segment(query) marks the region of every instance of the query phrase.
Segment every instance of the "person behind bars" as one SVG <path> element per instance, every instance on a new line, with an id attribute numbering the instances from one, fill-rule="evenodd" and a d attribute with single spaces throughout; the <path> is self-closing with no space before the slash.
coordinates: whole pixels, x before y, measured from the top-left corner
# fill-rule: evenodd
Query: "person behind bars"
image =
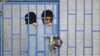
<path id="1" fill-rule="evenodd" d="M 45 36 L 43 37 L 50 37 L 50 42 L 53 42 L 51 43 L 52 45 L 54 50 L 55 50 L 55 47 L 61 47 L 62 43 L 62 41 L 58 35 L 58 28 L 57 24 L 54 24 L 54 16 L 52 11 L 50 10 L 44 10 L 41 15 L 43 24 L 44 24 L 45 31 L 44 34 Z M 56 20 L 58 20 L 57 18 Z M 52 52 L 54 53 L 56 52 Z M 60 40 L 60 41 L 59 42 L 59 40 Z M 48 49 L 49 49 L 49 48 L 48 47 Z"/>
<path id="2" fill-rule="evenodd" d="M 48 28 L 47 30 L 49 31 L 50 27 L 52 29 L 50 31 L 54 31 L 52 32 L 53 34 L 54 39 L 58 39 L 56 38 L 60 39 L 60 37 L 58 37 L 58 31 L 57 24 L 53 24 L 55 23 L 53 21 L 55 20 L 53 20 L 54 16 L 52 11 L 50 10 L 45 10 L 44 12 L 43 10 L 42 16 L 41 14 L 43 24 Z M 62 44 L 62 39 L 61 42 Z M 56 20 L 58 20 L 57 18 Z"/>
<path id="3" fill-rule="evenodd" d="M 30 56 L 35 56 L 35 48 L 36 44 L 35 46 L 36 42 L 35 44 L 36 40 L 35 37 L 36 39 L 36 25 L 37 27 L 36 20 L 36 14 L 33 12 L 28 12 L 25 16 L 25 23 L 27 26 L 27 30 L 28 28 L 27 32 L 27 36 L 29 40 L 29 44 L 27 40 L 28 45 L 29 53 Z"/>

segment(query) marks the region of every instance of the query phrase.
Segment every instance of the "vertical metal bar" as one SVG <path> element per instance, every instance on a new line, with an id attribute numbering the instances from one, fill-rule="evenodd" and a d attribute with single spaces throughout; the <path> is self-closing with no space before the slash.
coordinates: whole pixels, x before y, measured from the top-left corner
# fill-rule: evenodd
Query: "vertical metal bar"
<path id="1" fill-rule="evenodd" d="M 26 5 L 28 5 L 28 9 L 27 7 L 28 13 L 28 23 L 27 27 L 28 35 L 28 55 L 26 56 L 30 56 L 29 52 L 30 50 L 29 51 L 30 46 L 29 35 L 29 21 L 30 23 L 29 18 L 30 18 L 29 15 L 29 3 Z"/>
<path id="2" fill-rule="evenodd" d="M 45 12 L 46 8 L 46 5 L 44 5 L 44 36 L 46 33 L 46 26 L 45 22 L 46 18 L 46 10 Z"/>
<path id="3" fill-rule="evenodd" d="M 99 32 L 99 56 L 100 54 L 100 31 Z M 100 14 L 100 5 L 99 7 L 99 16 Z M 100 15 L 99 17 L 99 25 L 100 25 Z M 100 0 L 99 1 L 99 6 L 100 4 Z M 99 30 L 100 30 L 100 26 L 99 26 Z"/>
<path id="4" fill-rule="evenodd" d="M 53 22 L 52 27 L 52 35 L 54 35 L 54 12 L 53 14 L 53 20 L 52 24 Z M 54 11 L 54 3 L 53 5 L 53 13 Z"/>
<path id="5" fill-rule="evenodd" d="M 19 14 L 20 18 L 19 16 L 20 22 L 20 56 L 21 56 L 21 44 L 22 36 L 21 31 L 22 33 L 21 28 L 21 4 L 19 4 Z"/>
<path id="6" fill-rule="evenodd" d="M 85 44 L 85 0 L 83 2 L 83 13 L 84 11 L 83 15 L 84 19 L 83 17 L 84 21 L 84 22 L 83 25 L 84 23 L 83 30 L 84 28 L 83 35 L 83 56 L 85 56 L 85 48 L 84 50 Z"/>
<path id="7" fill-rule="evenodd" d="M 58 23 L 58 30 L 57 31 L 59 32 L 57 34 L 58 34 L 58 36 L 60 36 L 60 0 L 58 0 L 57 8 L 56 9 L 57 11 L 56 11 L 57 19 L 59 20 L 57 22 Z M 58 9 L 57 8 L 58 8 Z"/>
<path id="8" fill-rule="evenodd" d="M 53 22 L 53 29 L 54 29 L 54 31 L 56 31 L 57 36 L 59 36 L 58 33 L 60 31 L 58 30 L 58 17 L 59 16 L 57 12 L 59 11 L 57 9 L 59 9 L 58 4 L 56 4 L 56 16 L 55 19 L 56 19 L 56 24 L 54 24 L 54 22 Z M 56 56 L 60 56 L 60 53 L 59 50 L 60 50 L 57 46 L 57 50 L 56 50 Z M 54 9 L 55 8 L 53 3 L 53 12 L 54 12 Z M 56 25 L 56 29 L 54 29 L 55 25 Z M 53 20 L 53 21 L 55 21 Z M 54 15 L 55 16 L 55 15 Z M 54 34 L 53 34 L 54 35 Z M 59 38 L 60 38 L 60 37 Z"/>
<path id="9" fill-rule="evenodd" d="M 12 36 L 13 32 L 13 4 L 11 4 L 11 56 L 13 56 L 13 34 Z"/>
<path id="10" fill-rule="evenodd" d="M 77 55 L 76 52 L 76 48 L 77 44 L 76 46 L 77 42 L 76 44 L 77 38 L 77 31 L 76 33 L 77 27 L 77 0 L 75 0 L 75 56 Z"/>
<path id="11" fill-rule="evenodd" d="M 2 56 L 4 56 L 4 7 L 3 6 L 4 4 L 2 2 L 2 12 L 3 10 L 2 15 Z"/>
<path id="12" fill-rule="evenodd" d="M 56 23 L 57 27 L 56 25 L 57 28 L 56 32 L 57 30 L 57 36 L 61 37 L 60 36 L 60 30 L 59 32 L 60 28 L 59 29 L 60 25 L 60 3 L 59 5 L 60 2 L 57 3 L 59 4 L 56 4 Z"/>
<path id="13" fill-rule="evenodd" d="M 1 14 L 2 16 L 2 11 L 0 11 L 0 33 L 1 31 L 0 36 L 0 55 L 2 55 L 2 48 L 1 50 L 2 46 L 2 40 L 1 42 L 2 36 L 2 24 L 1 19 L 2 21 Z M 2 5 L 1 2 L 0 5 Z M 2 10 L 2 9 L 1 8 L 1 10 Z"/>
<path id="14" fill-rule="evenodd" d="M 2 13 L 1 12 L 3 11 L 0 11 L 0 33 L 1 31 L 0 36 L 0 55 L 2 55 L 2 48 L 1 50 L 2 46 L 2 40 L 1 42 L 2 36 L 2 21 L 1 23 L 2 18 L 1 17 Z M 2 5 L 1 2 L 0 5 Z"/>
<path id="15" fill-rule="evenodd" d="M 57 19 L 56 17 L 57 23 L 57 37 L 58 35 L 60 39 L 61 38 L 60 35 L 60 0 L 57 2 L 59 3 L 55 5 L 57 5 L 56 8 L 57 6 L 56 10 L 56 14 L 57 16 L 56 15 Z M 58 48 L 58 56 L 60 56 L 60 48 Z"/>
<path id="16" fill-rule="evenodd" d="M 69 11 L 69 0 L 67 0 L 67 30 L 68 30 L 70 29 L 68 28 L 69 26 L 69 15 L 68 17 Z M 68 40 L 69 34 L 68 36 L 69 32 L 69 31 L 67 33 L 67 56 L 68 56 Z"/>
<path id="17" fill-rule="evenodd" d="M 38 26 L 36 26 L 36 42 L 35 53 L 36 51 L 35 56 L 38 56 L 37 52 L 38 42 Z M 38 24 L 38 20 L 37 16 L 36 17 L 36 24 Z M 37 12 L 38 8 L 37 10 L 37 4 L 36 6 L 36 15 L 37 15 L 38 15 Z"/>
<path id="18" fill-rule="evenodd" d="M 91 0 L 91 45 L 92 47 L 91 52 L 91 56 L 93 56 L 93 0 Z"/>
<path id="19" fill-rule="evenodd" d="M 45 42 L 46 42 L 44 38 L 44 55 L 45 56 L 46 56 L 46 43 Z M 45 17 L 44 22 L 46 19 L 46 10 L 45 12 L 46 8 L 46 5 L 44 5 L 44 9 L 45 13 L 44 14 L 44 19 Z M 46 25 L 44 25 L 44 36 L 46 33 Z"/>

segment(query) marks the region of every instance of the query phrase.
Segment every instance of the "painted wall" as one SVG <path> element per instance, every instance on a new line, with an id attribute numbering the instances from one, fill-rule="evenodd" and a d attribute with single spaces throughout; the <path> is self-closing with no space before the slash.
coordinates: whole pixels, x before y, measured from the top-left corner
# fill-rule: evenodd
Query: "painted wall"
<path id="1" fill-rule="evenodd" d="M 61 0 L 60 13 L 60 23 L 61 21 L 60 26 L 61 24 L 60 29 L 61 30 L 67 30 L 68 28 L 68 31 L 63 31 L 59 32 L 61 33 L 61 36 L 64 42 L 62 47 L 61 50 L 61 56 L 67 56 L 65 55 L 71 56 L 75 56 L 75 52 L 76 51 L 76 56 L 83 56 L 83 52 L 84 52 L 84 55 L 87 56 L 92 56 L 91 53 L 93 51 L 93 55 L 96 56 L 100 56 L 100 47 L 99 49 L 100 45 L 100 16 L 99 17 L 100 13 L 100 0 L 93 0 L 93 17 L 92 15 L 93 19 L 93 27 L 91 25 L 91 15 L 88 14 L 84 16 L 84 9 L 85 9 L 85 13 L 91 13 L 91 0 L 85 0 L 85 8 L 84 7 L 84 0 L 77 0 L 77 12 L 75 13 L 75 2 L 76 0 Z M 67 13 L 69 13 L 77 14 L 76 16 L 77 18 L 76 17 L 77 22 L 76 22 L 75 21 L 75 15 L 68 15 L 67 17 Z M 76 36 L 75 35 L 75 23 L 76 23 L 76 28 L 77 32 L 76 30 Z M 85 47 L 83 51 L 83 45 L 85 45 L 86 49 Z M 92 27 L 94 31 L 93 33 L 91 30 Z M 69 3 L 68 8 L 67 6 L 67 2 Z M 93 45 L 94 46 L 91 46 L 92 42 L 93 40 Z M 93 49 L 93 50 L 90 48 L 89 47 L 93 47 Z M 93 39 L 92 41 L 91 37 L 93 37 Z M 75 46 L 75 40 L 76 42 L 76 46 Z M 84 20 L 85 18 L 85 22 L 84 24 Z M 99 31 L 95 31 L 95 30 L 99 30 Z M 68 45 L 69 47 L 67 50 Z M 75 49 L 75 47 L 76 47 L 76 50 Z M 68 23 L 68 27 L 67 25 Z M 67 39 L 68 37 L 68 41 Z M 76 40 L 74 39 L 76 38 Z M 84 43 L 82 42 L 84 41 Z M 67 53 L 68 51 L 68 55 Z M 67 11 L 68 9 L 68 12 Z M 91 35 L 92 34 L 94 35 Z M 85 39 L 85 42 L 84 40 Z"/>

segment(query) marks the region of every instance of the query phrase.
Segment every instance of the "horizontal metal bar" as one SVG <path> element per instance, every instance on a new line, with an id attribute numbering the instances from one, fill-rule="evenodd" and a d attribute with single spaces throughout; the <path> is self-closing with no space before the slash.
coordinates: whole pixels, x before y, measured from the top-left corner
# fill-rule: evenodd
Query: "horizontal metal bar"
<path id="1" fill-rule="evenodd" d="M 14 35 L 21 35 L 19 34 L 11 34 Z"/>
<path id="2" fill-rule="evenodd" d="M 68 48 L 75 48 L 75 46 L 68 46 Z"/>
<path id="3" fill-rule="evenodd" d="M 45 35 L 54 35 L 52 34 L 46 34 L 48 33 L 44 34 Z"/>
<path id="4" fill-rule="evenodd" d="M 86 46 L 83 48 L 92 48 L 92 46 Z"/>
<path id="5" fill-rule="evenodd" d="M 100 30 L 93 30 L 93 32 L 100 32 Z"/>
<path id="6" fill-rule="evenodd" d="M 4 52 L 11 52 L 11 50 L 4 50 Z"/>
<path id="7" fill-rule="evenodd" d="M 85 15 L 92 15 L 92 13 L 85 13 Z"/>
<path id="8" fill-rule="evenodd" d="M 20 52 L 29 52 L 27 51 L 23 51 L 23 50 Z"/>
<path id="9" fill-rule="evenodd" d="M 28 17 L 21 17 L 21 19 L 23 19 L 27 18 L 28 20 Z M 36 19 L 41 19 L 41 17 L 37 17 Z"/>
<path id="10" fill-rule="evenodd" d="M 58 30 L 61 31 L 69 31 L 67 30 Z"/>
<path id="11" fill-rule="evenodd" d="M 78 32 L 84 32 L 84 30 L 75 30 Z"/>
<path id="12" fill-rule="evenodd" d="M 4 53 L 3 55 L 7 56 L 11 56 L 12 54 L 11 53 L 7 54 Z"/>
<path id="13" fill-rule="evenodd" d="M 34 2 L 59 2 L 59 0 L 8 0 L 9 3 L 9 1 L 12 2 L 16 2 L 14 1 L 21 2 L 26 1 L 27 2 L 31 2 L 29 1 Z"/>
<path id="14" fill-rule="evenodd" d="M 24 19 L 29 17 L 21 17 L 21 19 Z M 41 17 L 37 17 L 37 19 L 41 19 Z M 53 18 L 56 19 L 56 17 Z"/>
<path id="15" fill-rule="evenodd" d="M 11 17 L 6 17 L 3 19 L 11 19 Z"/>
<path id="16" fill-rule="evenodd" d="M 42 51 L 36 51 L 39 52 L 46 52 L 44 50 Z"/>
<path id="17" fill-rule="evenodd" d="M 11 50 L 4 50 L 4 52 L 11 52 Z M 29 52 L 26 50 L 21 50 L 21 52 Z"/>
<path id="18" fill-rule="evenodd" d="M 68 15 L 77 15 L 74 13 L 68 13 Z"/>
<path id="19" fill-rule="evenodd" d="M 36 36 L 36 34 L 29 34 L 29 36 Z"/>
<path id="20" fill-rule="evenodd" d="M 58 2 L 6 2 L 2 4 L 14 4 L 12 5 L 21 4 L 34 4 L 37 5 L 35 4 L 44 5 L 54 5 L 54 4 L 58 5 Z"/>

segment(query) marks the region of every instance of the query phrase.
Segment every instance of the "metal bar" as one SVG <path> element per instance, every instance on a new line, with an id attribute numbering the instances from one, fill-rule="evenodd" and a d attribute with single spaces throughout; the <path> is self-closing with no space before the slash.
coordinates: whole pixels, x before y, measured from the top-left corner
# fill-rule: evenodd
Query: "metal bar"
<path id="1" fill-rule="evenodd" d="M 46 43 L 45 42 L 46 42 L 44 38 L 44 55 L 45 56 L 46 56 Z M 44 11 L 44 17 L 45 19 L 44 20 L 46 20 L 46 10 L 45 12 L 46 8 L 46 5 L 44 5 L 44 9 L 45 13 Z M 44 36 L 46 33 L 46 29 L 47 29 L 45 24 L 44 27 Z M 44 21 L 44 22 L 45 22 L 46 21 Z"/>
<path id="2" fill-rule="evenodd" d="M 91 0 L 91 14 L 92 12 L 91 17 L 91 48 L 92 46 L 91 52 L 91 56 L 93 56 L 93 31 L 92 33 L 93 29 L 93 0 Z"/>
<path id="3" fill-rule="evenodd" d="M 57 35 L 60 36 L 60 30 L 59 32 L 60 28 L 59 25 L 60 27 L 60 0 L 59 0 L 58 4 L 56 6 L 56 18 L 57 22 L 56 20 L 57 28 Z M 60 53 L 60 49 L 59 52 Z M 59 55 L 60 55 L 61 54 L 59 54 Z"/>
<path id="4" fill-rule="evenodd" d="M 53 24 L 52 24 L 52 35 L 54 35 L 54 19 L 53 19 Z M 52 10 L 54 12 L 54 4 L 53 4 L 53 9 Z M 53 16 L 54 16 L 54 13 L 53 13 Z M 53 17 L 54 18 L 54 17 Z"/>
<path id="5" fill-rule="evenodd" d="M 4 50 L 4 52 L 11 52 L 11 50 Z"/>
<path id="6" fill-rule="evenodd" d="M 29 39 L 30 41 L 29 32 L 29 21 L 30 23 L 29 18 L 29 4 L 27 4 L 28 6 L 27 11 L 28 9 L 28 23 L 27 27 L 28 35 L 28 46 L 27 50 L 28 48 L 28 52 L 27 56 L 30 56 L 29 51 L 30 51 L 29 47 L 30 49 L 30 43 Z"/>
<path id="7" fill-rule="evenodd" d="M 36 26 L 36 42 L 35 46 L 36 44 L 35 49 L 35 56 L 38 56 L 38 53 L 37 55 L 38 47 L 37 49 L 38 45 L 38 26 Z M 38 8 L 37 10 L 37 4 L 36 7 L 36 13 L 37 14 L 35 15 L 39 15 L 37 13 Z M 38 22 L 37 19 L 38 21 L 37 17 L 37 16 L 36 16 L 36 24 L 38 24 Z"/>
<path id="8" fill-rule="evenodd" d="M 61 31 L 69 31 L 67 30 L 58 30 Z"/>
<path id="9" fill-rule="evenodd" d="M 11 17 L 6 17 L 3 19 L 11 19 Z M 29 17 L 21 17 L 21 19 L 24 19 Z M 39 19 L 41 19 L 41 17 L 36 17 Z M 55 16 L 54 19 L 56 18 Z"/>
<path id="10" fill-rule="evenodd" d="M 30 4 L 34 5 L 32 4 L 39 5 L 37 4 L 41 5 L 45 5 L 46 4 L 47 5 L 58 4 L 58 2 L 34 2 L 36 3 L 30 2 L 25 3 L 27 2 L 7 2 L 3 4 L 10 4 L 8 5 L 13 4 L 13 5 L 20 4 Z"/>
<path id="11" fill-rule="evenodd" d="M 29 17 L 21 17 L 21 19 L 24 19 Z M 39 19 L 41 19 L 41 17 L 36 17 Z"/>
<path id="12" fill-rule="evenodd" d="M 51 34 L 48 33 L 43 35 L 54 35 L 50 33 Z"/>
<path id="13" fill-rule="evenodd" d="M 75 48 L 75 46 L 68 46 L 68 48 Z"/>
<path id="14" fill-rule="evenodd" d="M 0 33 L 1 31 L 0 36 L 0 55 L 2 56 L 2 21 L 1 23 L 2 19 L 1 16 L 2 18 L 2 10 L 1 8 L 0 14 Z M 2 4 L 0 2 L 1 6 L 2 9 Z"/>
<path id="15" fill-rule="evenodd" d="M 60 0 L 59 1 L 56 8 L 56 13 L 57 17 L 56 15 L 57 25 L 57 31 L 58 33 L 57 34 L 61 40 L 60 34 L 60 30 L 59 32 L 60 28 Z M 60 48 L 58 48 L 58 56 L 62 56 L 60 54 Z"/>
<path id="16" fill-rule="evenodd" d="M 21 35 L 19 34 L 15 33 L 17 34 L 11 34 L 14 35 Z"/>
<path id="17" fill-rule="evenodd" d="M 77 56 L 76 52 L 77 42 L 76 44 L 77 38 L 77 31 L 76 33 L 77 27 L 77 0 L 75 0 L 75 56 Z"/>
<path id="18" fill-rule="evenodd" d="M 15 1 L 19 2 L 23 2 L 23 1 L 27 2 L 31 2 L 29 1 L 34 2 L 58 2 L 60 0 L 6 0 L 9 2 L 10 1 L 11 2 L 15 2 Z M 0 1 L 1 1 L 2 0 L 0 0 Z"/>
<path id="19" fill-rule="evenodd" d="M 85 48 L 84 50 L 85 42 L 85 0 L 83 2 L 83 20 L 84 18 L 83 22 L 84 20 L 83 25 L 83 31 L 84 29 L 83 36 L 83 56 L 85 56 Z"/>
<path id="20" fill-rule="evenodd" d="M 75 30 L 78 32 L 84 32 L 84 30 Z"/>
<path id="21" fill-rule="evenodd" d="M 13 4 L 11 4 L 11 34 L 14 34 L 13 33 L 13 6 L 12 8 Z M 13 56 L 13 36 L 11 35 L 11 56 Z"/>
<path id="22" fill-rule="evenodd" d="M 100 32 L 99 33 L 99 44 L 100 42 Z M 99 25 L 100 25 L 100 15 L 99 17 Z M 99 53 L 100 51 L 100 43 L 99 45 Z M 99 6 L 100 4 L 100 0 L 99 1 Z M 99 16 L 100 14 L 100 10 L 99 11 Z M 99 30 L 100 30 L 100 26 L 99 26 Z M 100 5 L 99 8 L 100 9 Z M 100 56 L 100 53 L 99 54 Z"/>
<path id="23" fill-rule="evenodd" d="M 100 32 L 100 30 L 94 30 L 91 32 Z"/>
<path id="24" fill-rule="evenodd" d="M 92 48 L 92 46 L 86 46 L 83 48 Z"/>
<path id="25" fill-rule="evenodd" d="M 21 28 L 22 24 L 21 26 L 21 4 L 19 4 L 19 11 L 20 13 L 19 14 L 20 18 L 19 16 L 20 19 L 20 56 L 22 56 L 21 53 L 21 44 L 22 46 L 21 42 L 22 38 L 22 34 L 21 33 L 22 33 Z"/>
<path id="26" fill-rule="evenodd" d="M 76 13 L 68 13 L 68 15 L 76 15 Z M 75 0 L 75 2 L 76 2 L 76 1 Z"/>
<path id="27" fill-rule="evenodd" d="M 4 4 L 2 2 L 2 12 L 3 10 L 2 17 L 2 56 L 4 56 L 4 7 L 3 6 Z"/>
<path id="28" fill-rule="evenodd" d="M 92 13 L 85 13 L 85 15 L 92 15 Z"/>
<path id="29" fill-rule="evenodd" d="M 11 17 L 4 17 L 4 19 L 11 19 Z"/>
<path id="30" fill-rule="evenodd" d="M 29 36 L 36 36 L 36 34 L 29 34 Z"/>
<path id="31" fill-rule="evenodd" d="M 68 17 L 69 9 L 69 0 L 67 0 L 67 30 L 69 30 L 68 25 L 69 27 L 69 15 Z M 68 46 L 69 44 L 68 43 L 69 31 L 67 33 L 67 48 L 66 46 L 67 50 L 67 56 L 68 56 Z"/>
<path id="32" fill-rule="evenodd" d="M 44 51 L 38 50 L 40 51 L 36 51 L 39 52 L 46 52 Z"/>
<path id="33" fill-rule="evenodd" d="M 44 21 L 45 23 L 46 17 L 46 10 L 45 12 L 46 8 L 46 5 L 44 5 Z M 44 23 L 44 36 L 46 33 L 46 24 Z"/>

